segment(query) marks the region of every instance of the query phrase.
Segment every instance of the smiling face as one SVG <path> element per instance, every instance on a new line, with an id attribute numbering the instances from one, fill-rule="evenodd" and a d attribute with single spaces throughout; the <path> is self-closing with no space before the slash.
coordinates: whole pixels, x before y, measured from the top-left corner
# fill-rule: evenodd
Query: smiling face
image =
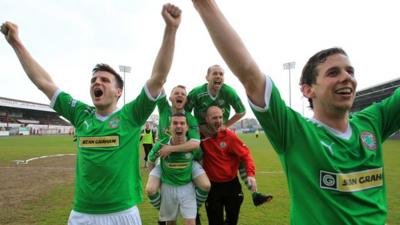
<path id="1" fill-rule="evenodd" d="M 122 94 L 122 88 L 119 88 L 116 79 L 114 75 L 106 71 L 98 71 L 93 74 L 91 81 L 90 89 L 90 93 L 93 103 L 98 110 L 102 111 L 113 110 L 116 106 L 117 102 L 119 98 Z"/>
<path id="2" fill-rule="evenodd" d="M 208 83 L 208 87 L 212 94 L 216 94 L 221 88 L 224 82 L 224 70 L 218 65 L 214 65 L 209 68 L 208 71 L 206 78 L 206 79 Z"/>
<path id="3" fill-rule="evenodd" d="M 184 109 L 184 107 L 187 101 L 187 93 L 185 87 L 179 85 L 175 87 L 174 87 L 171 92 L 170 98 L 169 98 L 171 102 L 173 108 L 179 111 Z"/>
<path id="4" fill-rule="evenodd" d="M 304 84 L 302 85 L 303 95 L 312 100 L 313 107 L 316 114 L 323 113 L 335 114 L 337 113 L 341 114 L 349 112 L 353 104 L 355 97 L 357 83 L 354 77 L 354 70 L 347 56 L 343 54 L 334 54 L 327 57 L 326 60 L 319 64 L 316 68 L 317 75 L 316 80 L 312 85 Z"/>

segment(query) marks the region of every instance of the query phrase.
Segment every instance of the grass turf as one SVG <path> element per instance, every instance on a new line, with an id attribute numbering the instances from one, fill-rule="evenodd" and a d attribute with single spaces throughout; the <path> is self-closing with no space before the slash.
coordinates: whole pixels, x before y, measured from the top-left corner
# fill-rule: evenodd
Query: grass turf
<path id="1" fill-rule="evenodd" d="M 289 224 L 289 209 L 290 203 L 285 176 L 282 171 L 278 158 L 263 134 L 257 140 L 253 134 L 241 135 L 241 137 L 251 150 L 256 165 L 258 190 L 264 193 L 270 193 L 274 195 L 274 200 L 270 203 L 257 207 L 252 204 L 249 191 L 243 186 L 245 197 L 241 210 L 239 224 L 253 225 L 276 224 Z M 23 205 L 15 208 L 10 202 L 0 202 L 0 206 L 5 207 L 0 214 L 0 224 L 11 224 L 16 225 L 21 224 L 54 225 L 61 224 L 65 225 L 72 206 L 73 196 L 73 182 L 68 182 L 61 185 L 54 184 L 38 193 L 37 197 L 26 200 L 22 199 Z M 0 166 L 14 166 L 13 160 L 20 159 L 28 159 L 33 157 L 63 153 L 75 153 L 76 149 L 71 136 L 26 136 L 22 137 L 0 137 Z M 398 162 L 400 155 L 400 141 L 390 141 L 384 143 L 385 169 L 389 212 L 387 224 L 396 224 L 400 219 L 400 194 L 397 190 L 400 185 L 400 166 Z M 143 225 L 156 224 L 158 212 L 152 208 L 145 197 L 144 202 L 139 205 Z M 203 224 L 207 224 L 207 217 L 203 206 L 200 212 Z M 143 183 L 147 181 L 148 171 L 141 168 Z M 8 188 L 3 180 L 0 184 L 0 190 Z M 12 219 L 7 219 L 6 212 L 13 213 Z M 9 174 L 9 179 L 13 179 L 13 174 Z"/>

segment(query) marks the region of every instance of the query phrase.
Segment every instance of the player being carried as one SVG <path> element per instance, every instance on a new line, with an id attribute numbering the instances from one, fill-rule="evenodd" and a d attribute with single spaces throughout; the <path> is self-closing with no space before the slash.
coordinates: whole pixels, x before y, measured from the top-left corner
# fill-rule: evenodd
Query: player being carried
<path id="1" fill-rule="evenodd" d="M 153 169 L 151 172 L 150 176 L 161 178 L 161 196 L 159 218 L 160 221 L 166 221 L 169 225 L 176 224 L 177 214 L 179 211 L 184 219 L 184 225 L 195 225 L 195 220 L 197 212 L 196 195 L 194 186 L 192 182 L 192 171 L 194 152 L 195 150 L 200 151 L 199 149 L 192 149 L 192 151 L 178 152 L 180 151 L 174 151 L 166 156 L 162 157 L 160 151 L 167 146 L 175 147 L 179 145 L 182 146 L 187 142 L 187 130 L 188 132 L 187 115 L 183 112 L 177 112 L 171 115 L 171 130 L 171 137 L 165 136 L 157 142 L 149 154 L 149 169 L 154 166 L 157 158 L 160 157 L 159 170 Z"/>
<path id="2" fill-rule="evenodd" d="M 224 83 L 224 71 L 222 67 L 218 65 L 214 65 L 208 68 L 206 77 L 207 83 L 194 88 L 189 92 L 187 104 L 185 106 L 186 111 L 191 112 L 193 109 L 196 118 L 199 124 L 200 131 L 203 137 L 207 137 L 212 133 L 207 129 L 206 118 L 207 111 L 210 106 L 217 106 L 223 110 L 223 120 L 224 124 L 221 129 L 225 127 L 228 128 L 236 122 L 240 120 L 245 114 L 245 108 L 240 98 L 232 87 Z M 239 169 L 240 176 L 242 180 L 246 185 L 247 189 L 252 192 L 252 199 L 255 206 L 258 206 L 273 199 L 271 195 L 265 195 L 252 188 L 249 179 L 253 179 L 253 177 L 247 177 L 245 165 L 241 162 Z M 235 110 L 235 114 L 229 119 L 231 107 Z"/>
<path id="3" fill-rule="evenodd" d="M 171 102 L 171 106 L 168 102 L 166 95 L 160 96 L 160 98 L 157 102 L 157 106 L 159 113 L 159 123 L 158 132 L 160 140 L 170 137 L 172 133 L 171 120 L 172 115 L 176 113 L 181 113 L 185 115 L 188 126 L 187 138 L 184 143 L 171 145 L 163 145 L 159 152 L 161 157 L 165 157 L 174 152 L 190 152 L 194 149 L 199 148 L 200 142 L 200 138 L 197 120 L 189 113 L 184 110 L 184 107 L 187 101 L 187 97 L 186 88 L 182 85 L 178 85 L 172 89 L 169 99 Z M 192 169 L 192 176 L 196 189 L 196 199 L 198 208 L 200 208 L 207 198 L 210 187 L 210 182 L 201 165 L 196 161 L 194 161 Z M 159 191 L 160 185 L 160 166 L 158 165 L 150 173 L 146 187 L 146 192 L 150 200 L 150 202 L 154 207 L 159 208 L 162 196 Z M 201 151 L 195 151 L 195 159 L 199 160 L 201 157 Z M 196 218 L 196 224 L 200 225 L 200 219 L 198 215 Z"/>

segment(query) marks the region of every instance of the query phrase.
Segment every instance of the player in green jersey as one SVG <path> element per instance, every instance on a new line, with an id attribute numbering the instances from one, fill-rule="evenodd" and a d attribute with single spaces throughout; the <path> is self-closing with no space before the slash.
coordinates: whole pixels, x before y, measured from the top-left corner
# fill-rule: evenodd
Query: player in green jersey
<path id="1" fill-rule="evenodd" d="M 177 145 L 163 145 L 159 152 L 162 157 L 165 157 L 174 152 L 184 152 L 199 148 L 200 142 L 200 138 L 197 121 L 190 113 L 185 111 L 184 107 L 187 101 L 187 95 L 186 88 L 182 85 L 177 85 L 172 90 L 169 99 L 171 101 L 171 105 L 168 103 L 166 95 L 161 96 L 157 102 L 157 105 L 159 113 L 159 127 L 158 131 L 160 140 L 171 136 L 171 116 L 176 113 L 181 113 L 185 114 L 189 129 L 187 133 L 187 142 Z M 198 207 L 201 207 L 207 198 L 210 187 L 210 181 L 199 163 L 195 161 L 193 168 L 193 174 L 199 174 L 198 176 L 194 176 L 193 181 L 196 187 L 196 198 Z M 157 208 L 159 207 L 161 200 L 161 195 L 159 191 L 160 183 L 160 176 L 152 176 L 150 173 L 146 187 L 146 192 L 150 200 L 151 204 Z M 198 160 L 201 156 L 201 151 L 196 151 L 195 158 Z M 200 224 L 200 219 L 196 216 L 196 225 Z M 155 170 L 160 170 L 159 166 L 156 166 Z"/>
<path id="2" fill-rule="evenodd" d="M 213 106 L 217 106 L 223 110 L 224 114 L 224 123 L 226 127 L 229 127 L 242 118 L 245 114 L 245 108 L 241 100 L 233 88 L 224 83 L 224 71 L 222 67 L 218 65 L 213 65 L 208 68 L 206 77 L 207 83 L 200 86 L 194 88 L 189 92 L 187 105 L 186 103 L 185 108 L 188 112 L 194 111 L 194 114 L 200 126 L 200 130 L 202 133 L 206 132 L 206 122 L 205 118 L 208 107 Z M 235 110 L 235 114 L 229 119 L 231 107 Z"/>
<path id="3" fill-rule="evenodd" d="M 188 141 L 192 141 L 192 145 L 188 146 L 176 146 L 170 148 L 185 149 L 189 150 L 199 147 L 200 138 L 198 124 L 197 120 L 189 113 L 185 111 L 184 107 L 187 101 L 187 94 L 185 86 L 181 85 L 176 85 L 172 90 L 169 98 L 171 105 L 168 102 L 167 97 L 164 93 L 158 100 L 157 105 L 159 113 L 159 125 L 158 129 L 159 139 L 171 136 L 171 115 L 178 112 L 185 113 L 188 123 L 189 128 L 187 136 L 189 137 Z"/>
<path id="4" fill-rule="evenodd" d="M 193 157 L 194 148 L 192 151 L 179 152 L 173 152 L 164 157 L 160 157 L 160 170 L 152 170 L 149 176 L 156 177 L 160 177 L 162 182 L 161 188 L 162 198 L 160 203 L 160 221 L 169 221 L 168 225 L 175 221 L 179 210 L 180 211 L 186 224 L 194 225 L 197 211 L 195 188 L 191 181 L 197 177 L 205 174 L 204 170 L 199 173 L 192 175 Z M 187 117 L 185 112 L 175 112 L 171 117 L 171 135 L 164 138 L 155 144 L 149 155 L 149 166 L 154 165 L 157 158 L 161 156 L 160 151 L 166 146 L 171 146 L 182 145 L 187 142 L 187 137 L 188 125 L 186 119 Z"/>
<path id="5" fill-rule="evenodd" d="M 290 224 L 303 225 L 317 225 L 321 224 L 334 225 L 368 225 L 385 224 L 387 212 L 385 181 L 383 170 L 382 142 L 400 128 L 400 88 L 393 95 L 381 102 L 374 104 L 359 112 L 353 113 L 350 117 L 350 110 L 354 101 L 357 83 L 354 76 L 354 70 L 346 53 L 341 48 L 332 48 L 320 51 L 310 58 L 303 70 L 300 83 L 303 95 L 309 99 L 314 113 L 313 119 L 305 118 L 287 106 L 281 98 L 278 90 L 270 78 L 263 74 L 239 37 L 220 10 L 214 0 L 193 0 L 194 5 L 206 25 L 216 47 L 232 71 L 239 79 L 245 88 L 253 110 L 280 159 L 287 178 L 291 200 Z"/>
<path id="6" fill-rule="evenodd" d="M 205 118 L 209 107 L 212 106 L 217 106 L 223 110 L 223 115 L 224 127 L 228 128 L 236 122 L 240 120 L 245 114 L 245 108 L 240 98 L 233 88 L 224 83 L 224 71 L 220 65 L 214 65 L 208 68 L 206 77 L 207 83 L 197 87 L 191 90 L 188 96 L 188 101 L 184 108 L 190 112 L 193 110 L 195 116 L 198 121 L 201 134 L 205 137 L 210 136 L 211 134 L 207 127 Z M 258 206 L 273 199 L 271 195 L 265 195 L 254 190 L 249 179 L 254 179 L 251 177 L 247 177 L 246 168 L 244 164 L 240 164 L 239 171 L 242 180 L 248 189 L 252 194 L 252 198 L 254 205 Z M 235 110 L 235 114 L 229 119 L 231 107 Z"/>
<path id="7" fill-rule="evenodd" d="M 142 184 L 139 167 L 139 142 L 140 132 L 146 120 L 153 111 L 158 97 L 171 67 L 175 43 L 175 37 L 181 18 L 181 10 L 172 4 L 165 4 L 162 10 L 162 15 L 166 25 L 162 44 L 154 64 L 152 75 L 137 98 L 118 109 L 117 102 L 122 93 L 123 81 L 119 75 L 109 66 L 105 64 L 98 64 L 93 70 L 90 88 L 90 93 L 94 107 L 88 105 L 74 99 L 69 95 L 58 88 L 49 75 L 36 61 L 30 54 L 19 38 L 17 26 L 10 22 L 5 22 L 1 29 L 7 40 L 14 50 L 22 66 L 30 80 L 52 101 L 51 106 L 61 115 L 68 119 L 75 127 L 78 140 L 77 162 L 75 184 L 74 206 L 67 223 L 71 225 L 92 224 L 122 225 L 127 224 L 141 225 L 141 221 L 137 206 L 143 199 L 142 192 Z"/>

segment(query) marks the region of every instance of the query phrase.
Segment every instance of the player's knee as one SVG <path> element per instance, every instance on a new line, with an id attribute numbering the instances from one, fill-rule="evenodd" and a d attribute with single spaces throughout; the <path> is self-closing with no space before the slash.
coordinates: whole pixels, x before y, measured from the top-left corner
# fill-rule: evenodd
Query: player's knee
<path id="1" fill-rule="evenodd" d="M 205 174 L 200 176 L 199 176 L 193 181 L 195 181 L 195 185 L 199 188 L 206 191 L 209 191 L 211 187 L 211 184 L 207 176 Z"/>
<path id="2" fill-rule="evenodd" d="M 148 183 L 145 188 L 145 193 L 149 196 L 156 194 L 158 190 L 158 187 L 154 186 L 156 185 L 150 184 Z"/>
<path id="3" fill-rule="evenodd" d="M 210 191 L 211 187 L 211 184 L 208 178 L 206 176 L 206 178 L 203 183 L 202 189 L 206 191 Z"/>

